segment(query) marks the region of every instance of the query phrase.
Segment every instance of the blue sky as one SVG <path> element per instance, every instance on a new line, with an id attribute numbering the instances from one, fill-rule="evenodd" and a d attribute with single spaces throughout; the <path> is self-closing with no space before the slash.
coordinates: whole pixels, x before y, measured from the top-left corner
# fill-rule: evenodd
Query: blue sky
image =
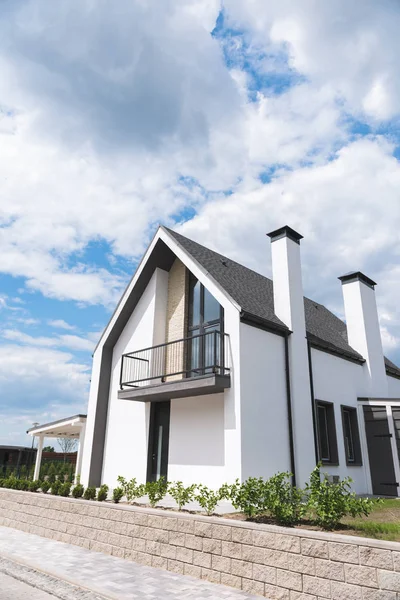
<path id="1" fill-rule="evenodd" d="M 400 291 L 400 83 L 399 48 L 400 9 L 396 0 L 323 3 L 316 0 L 268 2 L 261 0 L 165 0 L 149 3 L 133 0 L 91 2 L 87 0 L 13 0 L 0 6 L 0 301 L 0 443 L 30 443 L 24 431 L 35 421 L 46 421 L 85 411 L 90 377 L 91 352 L 159 222 L 178 228 L 181 232 L 269 276 L 270 258 L 265 232 L 287 223 L 302 233 L 304 292 L 344 316 L 338 276 L 352 269 L 361 270 L 378 282 L 377 295 L 385 353 L 400 364 L 400 321 L 397 303 Z"/>

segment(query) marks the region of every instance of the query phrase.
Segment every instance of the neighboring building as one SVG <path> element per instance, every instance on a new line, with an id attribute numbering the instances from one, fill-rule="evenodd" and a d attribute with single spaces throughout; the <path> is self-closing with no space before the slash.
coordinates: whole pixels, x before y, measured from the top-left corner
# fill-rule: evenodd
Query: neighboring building
<path id="1" fill-rule="evenodd" d="M 29 467 L 35 463 L 36 450 L 31 447 L 9 446 L 2 445 L 0 448 L 0 478 L 10 474 L 11 472 L 18 473 L 22 466 Z"/>
<path id="2" fill-rule="evenodd" d="M 119 475 L 144 481 L 164 475 L 170 480 L 203 483 L 213 487 L 254 476 L 268 477 L 280 471 L 292 471 L 298 484 L 303 486 L 319 459 L 332 477 L 352 476 L 356 492 L 398 495 L 400 478 L 400 369 L 383 356 L 373 281 L 358 271 L 341 277 L 347 325 L 322 305 L 303 297 L 300 255 L 300 235 L 287 226 L 271 233 L 273 281 L 164 227 L 159 228 L 95 349 L 82 466 L 82 483 L 115 485 Z"/>

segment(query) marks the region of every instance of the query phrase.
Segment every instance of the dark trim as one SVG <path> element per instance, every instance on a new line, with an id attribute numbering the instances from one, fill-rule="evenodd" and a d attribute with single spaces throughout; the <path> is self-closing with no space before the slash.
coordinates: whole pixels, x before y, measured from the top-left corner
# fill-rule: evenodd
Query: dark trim
<path id="1" fill-rule="evenodd" d="M 345 350 L 343 350 L 331 345 L 330 343 L 324 341 L 310 333 L 307 333 L 306 336 L 311 346 L 311 347 L 324 352 L 338 357 L 351 362 L 361 365 L 366 362 L 364 358 L 360 356 L 359 358 L 356 356 L 349 353 Z"/>
<path id="2" fill-rule="evenodd" d="M 339 466 L 339 460 L 337 438 L 336 428 L 335 409 L 334 403 L 317 399 L 315 399 L 316 409 L 319 405 L 324 406 L 330 411 L 330 415 L 327 413 L 328 440 L 329 450 L 331 455 L 331 459 L 327 460 L 322 458 L 320 434 L 319 433 L 319 429 L 317 426 L 318 435 L 318 442 L 320 461 L 323 465 L 332 466 Z M 319 422 L 317 417 L 317 425 Z"/>
<path id="3" fill-rule="evenodd" d="M 271 242 L 287 237 L 299 245 L 302 238 L 303 240 L 303 236 L 290 227 L 286 225 L 271 232 L 267 234 L 271 239 Z"/>
<path id="4" fill-rule="evenodd" d="M 154 481 L 152 470 L 152 459 L 154 447 L 154 424 L 157 410 L 159 410 L 160 402 L 157 407 L 154 403 L 151 406 L 149 424 L 148 447 L 146 482 Z M 166 456 L 162 454 L 162 461 L 166 467 L 166 471 L 168 475 L 169 459 L 169 449 L 170 427 L 170 416 L 171 404 L 170 400 L 165 400 L 162 404 L 168 407 L 168 417 L 165 429 L 165 434 L 166 440 L 165 444 L 167 448 Z M 165 477 L 166 481 L 167 477 Z"/>
<path id="5" fill-rule="evenodd" d="M 355 282 L 353 281 L 358 281 L 362 282 L 372 289 L 377 285 L 377 283 L 359 271 L 353 271 L 337 278 L 342 282 L 342 285 L 348 283 Z"/>
<path id="6" fill-rule="evenodd" d="M 400 373 L 396 373 L 390 370 L 390 367 L 386 367 L 386 375 L 392 377 L 396 379 L 400 379 Z"/>
<path id="7" fill-rule="evenodd" d="M 287 327 L 267 320 L 245 311 L 240 312 L 240 320 L 245 324 L 282 336 L 292 333 Z"/>
<path id="8" fill-rule="evenodd" d="M 88 482 L 88 486 L 99 487 L 101 483 L 101 476 L 102 474 L 107 422 L 111 374 L 111 365 L 113 349 L 105 346 L 102 349 L 96 404 L 96 410 L 94 420 L 93 437 L 90 455 L 90 461 Z"/>
<path id="9" fill-rule="evenodd" d="M 309 372 L 310 386 L 311 396 L 312 417 L 313 421 L 313 434 L 314 440 L 315 460 L 317 466 L 319 459 L 317 431 L 316 417 L 315 404 L 314 389 L 313 372 L 312 363 L 311 346 L 309 341 L 307 341 Z"/>
<path id="10" fill-rule="evenodd" d="M 289 335 L 288 334 L 284 336 L 285 354 L 285 366 L 286 384 L 286 388 L 288 420 L 289 441 L 290 459 L 290 466 L 292 474 L 292 483 L 293 487 L 296 486 L 296 476 L 295 455 L 294 446 L 293 427 L 292 404 L 291 397 L 290 374 L 289 348 L 288 343 L 288 339 Z"/>
<path id="11" fill-rule="evenodd" d="M 352 428 L 354 457 L 355 457 L 354 461 L 349 461 L 347 455 L 345 446 L 345 454 L 346 466 L 358 466 L 358 467 L 363 465 L 362 458 L 362 454 L 359 431 L 359 427 L 357 409 L 355 406 L 341 405 L 341 414 L 343 434 L 343 442 L 346 436 L 345 432 L 344 419 L 344 411 L 347 411 L 351 413 L 351 426 Z"/>

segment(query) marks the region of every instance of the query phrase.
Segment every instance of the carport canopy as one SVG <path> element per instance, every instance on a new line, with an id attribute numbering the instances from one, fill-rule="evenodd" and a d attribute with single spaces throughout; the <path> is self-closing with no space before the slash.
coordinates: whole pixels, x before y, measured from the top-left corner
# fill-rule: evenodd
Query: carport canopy
<path id="1" fill-rule="evenodd" d="M 26 432 L 30 435 L 38 438 L 38 442 L 34 475 L 34 480 L 39 479 L 43 447 L 45 438 L 70 438 L 78 440 L 78 449 L 75 476 L 75 482 L 81 471 L 83 449 L 87 415 L 78 414 L 74 416 L 40 425 L 31 428 Z"/>

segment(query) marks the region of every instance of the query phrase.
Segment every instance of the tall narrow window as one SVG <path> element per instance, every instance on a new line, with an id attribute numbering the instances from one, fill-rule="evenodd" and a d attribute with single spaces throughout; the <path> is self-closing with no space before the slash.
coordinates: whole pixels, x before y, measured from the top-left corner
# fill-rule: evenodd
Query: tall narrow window
<path id="1" fill-rule="evenodd" d="M 188 347 L 189 376 L 195 376 L 202 375 L 213 372 L 221 372 L 221 358 L 223 354 L 223 310 L 219 303 L 205 287 L 191 274 L 189 280 L 188 337 L 193 338 Z"/>
<path id="2" fill-rule="evenodd" d="M 353 407 L 341 406 L 342 415 L 343 433 L 346 462 L 347 465 L 351 465 L 358 466 L 362 464 L 361 450 L 357 416 L 357 410 Z"/>
<path id="3" fill-rule="evenodd" d="M 316 406 L 317 422 L 318 436 L 319 458 L 323 464 L 329 464 L 338 465 L 338 457 L 336 431 L 335 423 L 334 408 L 333 404 L 321 401 L 317 401 Z"/>

